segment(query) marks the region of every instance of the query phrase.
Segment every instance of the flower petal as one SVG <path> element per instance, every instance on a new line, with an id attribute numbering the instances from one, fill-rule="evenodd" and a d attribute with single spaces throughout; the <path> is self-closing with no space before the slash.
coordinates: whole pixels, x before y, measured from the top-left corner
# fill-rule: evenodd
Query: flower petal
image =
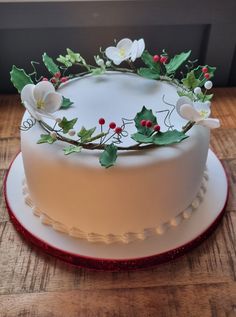
<path id="1" fill-rule="evenodd" d="M 105 53 L 107 57 L 111 60 L 117 65 L 119 65 L 122 61 L 121 57 L 120 59 L 119 50 L 115 47 L 108 47 L 107 49 L 106 47 Z"/>
<path id="2" fill-rule="evenodd" d="M 138 52 L 138 42 L 139 41 L 135 40 L 132 45 L 131 52 L 131 61 L 135 62 L 134 61 L 136 60 Z"/>
<path id="3" fill-rule="evenodd" d="M 38 100 L 44 100 L 44 99 L 49 92 L 55 92 L 55 88 L 54 88 L 53 84 L 47 81 L 42 81 L 35 85 L 35 87 L 33 93 L 35 99 Z"/>
<path id="4" fill-rule="evenodd" d="M 21 99 L 23 103 L 27 102 L 29 104 L 33 107 L 34 105 L 36 109 L 35 100 L 33 96 L 33 91 L 35 87 L 35 85 L 33 84 L 28 84 L 24 86 L 21 92 Z"/>
<path id="5" fill-rule="evenodd" d="M 137 58 L 141 57 L 142 54 L 145 48 L 145 44 L 144 39 L 139 39 L 138 42 L 138 47 Z"/>
<path id="6" fill-rule="evenodd" d="M 123 39 L 118 42 L 116 47 L 120 50 L 120 49 L 124 49 L 126 53 L 126 57 L 128 54 L 129 56 L 131 52 L 132 44 L 133 42 L 129 39 L 127 38 L 125 38 Z"/>
<path id="7" fill-rule="evenodd" d="M 56 111 L 61 107 L 62 99 L 62 95 L 58 93 L 54 92 L 49 92 L 46 96 L 44 100 L 45 104 L 44 107 L 44 111 L 47 113 L 52 113 Z"/>
<path id="8" fill-rule="evenodd" d="M 38 113 L 35 107 L 34 107 L 29 103 L 26 101 L 24 101 L 24 105 L 27 110 L 30 114 L 31 116 L 37 120 L 41 120 L 41 117 Z"/>
<path id="9" fill-rule="evenodd" d="M 177 100 L 176 106 L 176 110 L 177 112 L 181 117 L 180 111 L 180 107 L 184 104 L 186 104 L 193 105 L 193 104 L 190 98 L 189 98 L 185 96 L 181 97 Z"/>
<path id="10" fill-rule="evenodd" d="M 211 118 L 206 118 L 208 119 L 204 119 L 197 122 L 198 125 L 201 125 L 209 128 L 212 129 L 220 127 L 220 123 L 219 119 Z"/>
<path id="11" fill-rule="evenodd" d="M 211 111 L 210 106 L 210 102 L 194 102 L 194 108 L 199 112 L 203 119 L 204 118 L 208 118 L 210 115 Z"/>
<path id="12" fill-rule="evenodd" d="M 195 110 L 193 106 L 189 104 L 182 104 L 179 111 L 180 112 L 180 116 L 187 120 L 197 122 L 202 120 L 202 118 L 198 112 L 199 111 Z"/>

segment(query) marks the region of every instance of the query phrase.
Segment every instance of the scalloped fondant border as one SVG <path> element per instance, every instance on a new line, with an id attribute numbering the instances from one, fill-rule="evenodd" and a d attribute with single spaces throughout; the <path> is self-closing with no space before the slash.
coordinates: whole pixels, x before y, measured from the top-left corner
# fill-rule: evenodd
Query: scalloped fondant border
<path id="1" fill-rule="evenodd" d="M 149 228 L 145 228 L 142 232 L 128 232 L 118 235 L 110 234 L 104 235 L 96 233 L 87 233 L 75 227 L 69 228 L 61 223 L 51 218 L 44 212 L 35 206 L 31 198 L 30 198 L 28 189 L 25 179 L 23 182 L 23 194 L 25 202 L 32 210 L 34 214 L 40 218 L 42 223 L 50 226 L 55 230 L 65 233 L 73 237 L 86 240 L 93 243 L 100 242 L 107 244 L 109 244 L 117 242 L 126 243 L 126 244 L 136 240 L 144 240 L 151 236 L 164 234 L 170 228 L 178 226 L 184 219 L 190 218 L 192 214 L 198 207 L 203 199 L 205 193 L 207 188 L 208 174 L 205 169 L 203 177 L 200 188 L 196 197 L 193 201 L 184 211 L 180 212 L 177 216 L 162 224 L 156 227 Z"/>

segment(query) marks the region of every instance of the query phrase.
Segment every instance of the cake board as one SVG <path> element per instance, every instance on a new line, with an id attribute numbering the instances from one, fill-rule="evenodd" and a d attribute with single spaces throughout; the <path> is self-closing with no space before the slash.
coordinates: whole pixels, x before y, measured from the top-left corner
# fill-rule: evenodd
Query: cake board
<path id="1" fill-rule="evenodd" d="M 192 249 L 209 236 L 217 226 L 223 215 L 228 195 L 228 189 L 227 178 L 222 164 L 213 152 L 209 149 L 207 163 L 209 179 L 206 192 L 203 200 L 197 210 L 193 212 L 190 218 L 182 221 L 178 226 L 170 229 L 163 234 L 150 237 L 142 241 L 135 241 L 128 244 L 116 243 L 112 244 L 94 243 L 74 238 L 54 230 L 52 227 L 42 224 L 39 218 L 34 215 L 30 207 L 25 204 L 24 197 L 22 191 L 22 184 L 24 177 L 24 171 L 21 152 L 17 155 L 11 164 L 4 180 L 4 191 L 7 208 L 11 219 L 15 227 L 24 237 L 28 241 L 41 248 L 47 253 L 79 267 L 99 270 L 112 271 L 142 269 L 148 267 L 172 260 Z"/>

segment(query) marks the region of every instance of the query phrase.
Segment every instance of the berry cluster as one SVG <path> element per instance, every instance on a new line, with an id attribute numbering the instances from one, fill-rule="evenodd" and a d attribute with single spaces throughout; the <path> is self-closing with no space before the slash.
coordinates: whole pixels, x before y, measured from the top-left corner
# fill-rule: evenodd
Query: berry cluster
<path id="1" fill-rule="evenodd" d="M 205 78 L 208 79 L 210 78 L 210 73 L 208 72 L 208 68 L 207 67 L 203 67 L 202 69 L 202 73 L 203 73 Z"/>
<path id="2" fill-rule="evenodd" d="M 121 127 L 117 127 L 115 122 L 110 122 L 109 125 L 109 129 L 115 130 L 113 131 L 117 134 L 121 134 L 123 130 Z M 105 119 L 104 118 L 100 118 L 98 121 L 98 122 L 102 127 L 105 123 Z"/>
<path id="3" fill-rule="evenodd" d="M 158 62 L 163 63 L 161 64 L 165 64 L 167 62 L 168 58 L 166 55 L 154 55 L 153 57 L 153 61 L 157 63 Z"/>
<path id="4" fill-rule="evenodd" d="M 159 132 L 160 130 L 160 126 L 158 124 L 154 125 L 153 124 L 151 120 L 144 120 L 144 119 L 140 121 L 140 125 L 144 127 L 151 128 L 156 132 Z"/>
<path id="5" fill-rule="evenodd" d="M 61 83 L 65 83 L 68 79 L 68 77 L 61 77 L 61 73 L 60 72 L 56 72 L 58 73 L 55 73 L 53 77 L 50 80 L 51 83 L 56 84 Z M 45 77 L 41 79 L 43 80 L 41 81 L 49 81 L 49 79 Z"/>

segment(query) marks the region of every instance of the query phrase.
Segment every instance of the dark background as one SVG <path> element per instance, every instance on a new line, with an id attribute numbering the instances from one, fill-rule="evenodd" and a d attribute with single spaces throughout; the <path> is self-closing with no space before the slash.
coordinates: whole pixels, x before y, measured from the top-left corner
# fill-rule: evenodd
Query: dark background
<path id="1" fill-rule="evenodd" d="M 100 1 L 96 1 L 70 1 L 37 2 L 33 1 L 21 3 L 0 3 L 0 93 L 16 92 L 9 79 L 9 73 L 13 64 L 29 72 L 33 72 L 29 61 L 41 61 L 41 55 L 46 51 L 49 55 L 56 57 L 60 54 L 64 54 L 67 47 L 79 52 L 91 62 L 101 46 L 105 48 L 113 43 L 114 37 L 118 40 L 125 37 L 136 39 L 143 37 L 147 47 L 151 53 L 159 53 L 163 47 L 171 54 L 192 49 L 192 59 L 198 58 L 200 64 L 207 64 L 218 67 L 214 81 L 216 86 L 236 86 L 236 0 L 194 0 L 163 0 L 147 1 L 143 0 L 129 1 Z M 42 65 L 41 70 L 45 71 Z"/>

